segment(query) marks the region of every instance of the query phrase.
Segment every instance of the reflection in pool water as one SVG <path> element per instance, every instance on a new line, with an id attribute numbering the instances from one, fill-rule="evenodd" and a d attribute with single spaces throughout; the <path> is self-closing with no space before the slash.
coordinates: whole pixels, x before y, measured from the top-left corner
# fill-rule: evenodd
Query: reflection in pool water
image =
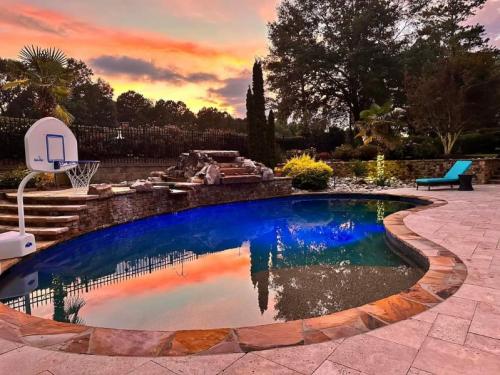
<path id="1" fill-rule="evenodd" d="M 405 264 L 386 244 L 382 219 L 386 215 L 412 206 L 406 203 L 370 200 L 341 200 L 326 196 L 294 197 L 200 208 L 179 213 L 152 218 L 88 234 L 31 257 L 8 271 L 0 280 L 0 297 L 4 303 L 36 316 L 103 327 L 164 330 L 249 326 L 318 316 L 361 305 L 398 292 L 414 284 L 422 275 L 422 270 Z"/>

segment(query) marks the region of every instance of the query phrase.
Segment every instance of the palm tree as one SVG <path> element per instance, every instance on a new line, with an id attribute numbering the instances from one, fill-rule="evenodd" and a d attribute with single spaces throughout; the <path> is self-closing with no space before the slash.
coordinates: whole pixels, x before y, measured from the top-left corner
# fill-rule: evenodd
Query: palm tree
<path id="1" fill-rule="evenodd" d="M 392 102 L 388 101 L 382 106 L 373 103 L 370 108 L 361 112 L 360 116 L 361 120 L 356 124 L 359 129 L 359 133 L 355 136 L 362 139 L 364 144 L 376 143 L 385 148 L 389 149 L 393 149 L 400 143 L 400 138 L 396 131 L 395 127 L 400 124 L 405 115 L 405 110 L 398 108 L 394 108 Z"/>
<path id="2" fill-rule="evenodd" d="M 23 67 L 20 79 L 8 82 L 3 85 L 3 89 L 10 89 L 18 87 L 30 87 L 36 92 L 36 106 L 38 111 L 44 116 L 54 116 L 69 125 L 73 120 L 73 116 L 60 104 L 70 93 L 71 72 L 67 69 L 67 59 L 65 55 L 61 50 L 54 48 L 43 48 L 32 46 L 25 46 L 20 52 L 19 57 Z"/>

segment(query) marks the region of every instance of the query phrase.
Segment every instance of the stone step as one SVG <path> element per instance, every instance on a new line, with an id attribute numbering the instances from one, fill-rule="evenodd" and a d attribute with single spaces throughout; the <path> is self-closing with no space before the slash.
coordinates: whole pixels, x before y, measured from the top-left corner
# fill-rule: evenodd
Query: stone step
<path id="1" fill-rule="evenodd" d="M 489 184 L 500 184 L 500 179 L 490 179 L 489 182 Z"/>
<path id="2" fill-rule="evenodd" d="M 240 167 L 233 167 L 229 168 L 220 168 L 220 172 L 224 174 L 226 176 L 242 175 L 246 175 L 250 174 L 246 168 Z"/>
<path id="3" fill-rule="evenodd" d="M 26 227 L 26 232 L 34 235 L 38 237 L 49 238 L 59 237 L 69 231 L 69 227 L 53 227 L 49 228 L 45 227 Z M 11 231 L 17 231 L 20 229 L 16 226 L 10 226 L 0 225 L 0 233 Z"/>
<path id="4" fill-rule="evenodd" d="M 61 205 L 67 202 L 69 206 L 75 203 L 82 204 L 90 200 L 94 200 L 100 197 L 96 195 L 89 195 L 69 194 L 65 195 L 61 194 L 52 194 L 49 192 L 42 193 L 36 192 L 39 194 L 29 194 L 24 196 L 24 203 L 31 204 L 45 204 L 60 203 Z M 17 202 L 17 197 L 16 193 L 8 193 L 4 195 L 9 202 Z"/>
<path id="5" fill-rule="evenodd" d="M 52 214 L 61 213 L 72 213 L 79 212 L 83 211 L 87 209 L 87 205 L 33 205 L 25 204 L 24 207 L 25 213 L 40 212 Z M 3 202 L 0 205 L 0 212 L 17 212 L 18 208 L 17 204 L 13 203 Z"/>
<path id="6" fill-rule="evenodd" d="M 224 177 L 220 180 L 222 180 L 222 184 L 237 184 L 250 183 L 254 183 L 261 182 L 263 178 L 259 175 L 240 175 L 238 176 L 230 176 Z"/>
<path id="7" fill-rule="evenodd" d="M 64 224 L 73 223 L 79 220 L 79 216 L 75 215 L 59 216 L 43 216 L 25 215 L 25 223 L 37 226 L 43 226 L 51 224 Z M 0 223 L 7 224 L 14 224 L 18 223 L 18 215 L 12 214 L 0 214 Z"/>

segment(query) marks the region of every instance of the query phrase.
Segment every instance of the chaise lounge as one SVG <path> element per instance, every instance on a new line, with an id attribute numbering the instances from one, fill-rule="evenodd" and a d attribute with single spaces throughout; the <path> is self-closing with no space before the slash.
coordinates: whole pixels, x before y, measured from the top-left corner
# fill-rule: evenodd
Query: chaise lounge
<path id="1" fill-rule="evenodd" d="M 453 166 L 447 173 L 444 177 L 440 178 L 425 178 L 416 180 L 417 190 L 418 190 L 420 186 L 428 186 L 429 191 L 432 186 L 437 186 L 450 185 L 452 189 L 454 186 L 459 184 L 459 176 L 466 173 L 472 164 L 472 161 L 468 160 L 461 160 L 456 162 Z"/>

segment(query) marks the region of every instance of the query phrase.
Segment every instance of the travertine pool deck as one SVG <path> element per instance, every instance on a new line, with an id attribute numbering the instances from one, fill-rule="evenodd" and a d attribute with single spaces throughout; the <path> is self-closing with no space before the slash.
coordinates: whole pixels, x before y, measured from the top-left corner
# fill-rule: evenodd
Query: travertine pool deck
<path id="1" fill-rule="evenodd" d="M 240 353 L 205 356 L 149 358 L 111 357 L 82 355 L 43 350 L 6 340 L 0 340 L 0 373 L 29 374 L 45 373 L 62 374 L 72 373 L 107 374 L 197 374 L 237 373 L 276 374 L 444 374 L 500 374 L 500 186 L 479 186 L 475 192 L 462 192 L 447 190 L 438 190 L 427 192 L 407 189 L 390 192 L 397 194 L 427 196 L 448 201 L 447 205 L 412 213 L 404 218 L 405 225 L 414 232 L 459 256 L 466 264 L 468 273 L 465 283 L 454 296 L 433 308 L 404 321 L 356 336 L 310 345 L 260 351 L 246 354 Z"/>

